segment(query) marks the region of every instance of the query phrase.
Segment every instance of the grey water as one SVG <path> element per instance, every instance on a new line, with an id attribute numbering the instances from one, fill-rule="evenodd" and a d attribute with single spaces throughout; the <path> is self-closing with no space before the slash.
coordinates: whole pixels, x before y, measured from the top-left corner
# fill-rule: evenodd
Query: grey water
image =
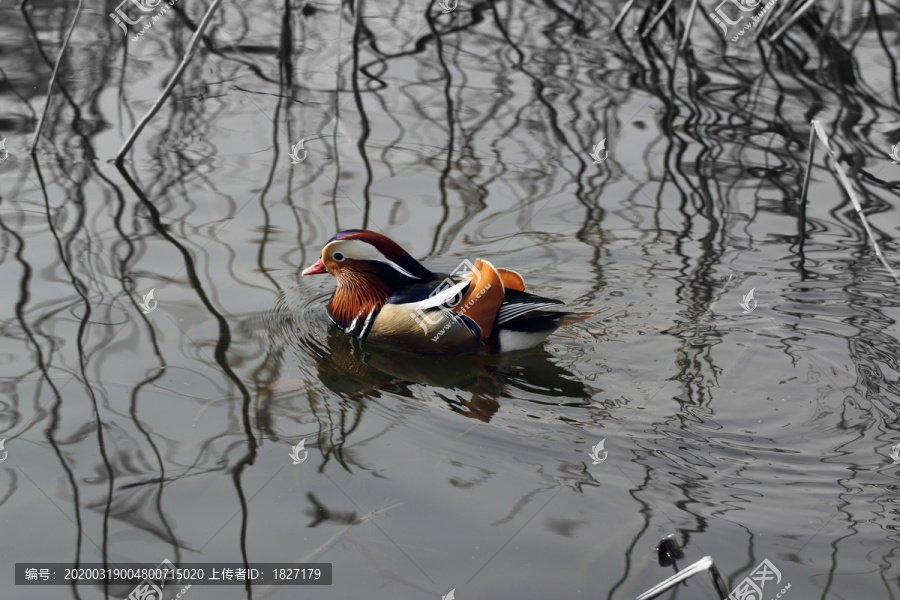
<path id="1" fill-rule="evenodd" d="M 14 583 L 16 565 L 225 564 L 330 563 L 331 585 L 278 585 L 271 579 L 227 585 L 165 586 L 164 599 L 384 599 L 631 599 L 704 556 L 711 556 L 732 590 L 768 559 L 780 578 L 765 582 L 763 600 L 825 598 L 898 599 L 899 365 L 898 223 L 900 107 L 897 85 L 898 14 L 884 3 L 819 3 L 775 41 L 767 40 L 802 3 L 786 2 L 754 43 L 756 26 L 733 43 L 699 7 L 684 49 L 680 46 L 691 3 L 678 2 L 646 37 L 640 37 L 661 5 L 636 5 L 612 28 L 625 2 L 468 2 L 315 2 L 252 0 L 219 5 L 183 75 L 118 168 L 116 153 L 171 80 L 210 2 L 179 2 L 144 14 L 134 2 L 0 2 L 0 138 L 0 310 L 0 597 L 21 600 L 127 598 L 135 582 Z M 334 279 L 299 276 L 335 232 L 353 227 L 381 231 L 437 272 L 480 258 L 522 274 L 528 290 L 599 315 L 558 331 L 533 351 L 483 356 L 421 356 L 353 341 L 330 325 L 325 310 Z M 813 118 L 819 120 L 872 228 L 869 236 L 822 142 L 816 139 L 807 203 L 800 202 Z M 656 544 L 672 533 L 685 552 L 675 565 L 660 565 Z M 694 577 L 662 598 L 712 598 Z M 119 9 L 137 24 L 120 26 L 109 16 Z"/>

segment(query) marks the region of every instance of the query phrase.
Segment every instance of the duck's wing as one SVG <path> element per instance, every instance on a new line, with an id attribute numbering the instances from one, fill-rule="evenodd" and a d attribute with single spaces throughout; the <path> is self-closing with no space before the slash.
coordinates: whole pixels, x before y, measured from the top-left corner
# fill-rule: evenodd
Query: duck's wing
<path id="1" fill-rule="evenodd" d="M 391 304 L 406 307 L 423 319 L 441 320 L 444 326 L 449 319 L 456 325 L 467 328 L 483 340 L 489 336 L 496 321 L 497 312 L 503 302 L 507 282 L 516 287 L 524 287 L 521 277 L 515 272 L 495 268 L 487 261 L 477 260 L 471 272 L 461 281 L 455 282 L 449 278 L 408 286 L 394 293 L 388 300 L 386 306 Z"/>
<path id="2" fill-rule="evenodd" d="M 541 343 L 560 327 L 581 321 L 597 314 L 596 312 L 573 312 L 561 309 L 565 304 L 558 300 L 509 290 L 499 310 L 495 334 L 487 343 L 496 347 L 496 351 L 501 352 L 520 350 L 531 348 Z"/>
<path id="3" fill-rule="evenodd" d="M 493 331 L 498 311 L 503 302 L 505 291 L 503 277 L 489 262 L 478 260 L 468 275 L 459 283 L 448 279 L 409 286 L 393 293 L 380 311 L 371 329 L 369 340 L 407 348 L 418 352 L 433 353 L 477 352 Z"/>
<path id="4" fill-rule="evenodd" d="M 474 321 L 454 312 L 452 308 L 462 297 L 471 285 L 470 279 L 454 282 L 449 277 L 426 282 L 419 282 L 394 291 L 377 314 L 366 338 L 371 342 L 380 343 L 426 354 L 435 354 L 476 351 L 472 344 L 479 340 L 480 330 Z"/>
<path id="5" fill-rule="evenodd" d="M 497 321 L 497 327 L 504 330 L 524 332 L 538 332 L 551 330 L 582 321 L 597 314 L 596 311 L 575 312 L 559 309 L 566 305 L 559 300 L 531 295 L 523 292 L 508 291 L 505 299 L 498 312 Z"/>
<path id="6" fill-rule="evenodd" d="M 557 316 L 566 311 L 560 311 L 558 307 L 565 306 L 564 302 L 554 299 L 537 296 L 522 291 L 512 290 L 507 290 L 506 294 L 497 314 L 497 325 L 502 326 L 514 321 L 523 321 L 547 315 Z"/>

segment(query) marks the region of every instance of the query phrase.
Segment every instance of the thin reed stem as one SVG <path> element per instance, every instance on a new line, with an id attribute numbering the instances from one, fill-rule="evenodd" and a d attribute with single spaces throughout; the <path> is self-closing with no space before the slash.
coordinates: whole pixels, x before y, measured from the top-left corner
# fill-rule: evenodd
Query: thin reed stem
<path id="1" fill-rule="evenodd" d="M 75 13 L 57 57 L 49 82 L 44 107 L 31 144 L 30 153 L 34 155 L 42 131 L 45 120 L 52 98 L 52 93 L 58 73 L 62 58 L 68 45 L 83 4 L 83 0 L 79 0 Z M 25 3 L 22 3 L 22 10 L 25 10 Z"/>
<path id="2" fill-rule="evenodd" d="M 838 178 L 848 195 L 862 223 L 864 229 L 872 245 L 879 260 L 893 277 L 896 282 L 900 284 L 900 279 L 885 259 L 877 242 L 871 230 L 866 217 L 862 210 L 857 194 L 843 167 L 838 161 L 837 157 L 834 151 L 830 146 L 827 134 L 821 124 L 818 120 L 812 120 L 811 124 L 819 138 L 822 142 L 831 160 L 831 164 Z"/>
<path id="3" fill-rule="evenodd" d="M 133 130 L 119 151 L 115 159 L 116 165 L 121 165 L 124 157 L 130 149 L 145 126 L 154 117 L 177 84 L 191 59 L 212 16 L 223 0 L 214 0 L 202 19 L 189 42 L 187 49 L 176 71 L 162 93 Z"/>
<path id="4" fill-rule="evenodd" d="M 626 15 L 635 3 L 635 0 L 628 0 L 628 1 L 614 22 L 612 26 L 612 30 L 615 31 L 619 28 Z"/>
<path id="5" fill-rule="evenodd" d="M 800 234 L 800 247 L 801 253 L 803 248 L 805 240 L 806 213 L 807 199 L 808 192 L 815 151 L 815 128 L 811 126 L 809 140 L 809 151 L 807 164 L 802 186 L 802 190 L 799 198 L 800 208 L 799 230 Z"/>
<path id="6" fill-rule="evenodd" d="M 775 32 L 769 39 L 770 42 L 774 42 L 785 32 L 810 8 L 815 4 L 816 0 L 807 0 L 785 23 L 782 27 Z"/>

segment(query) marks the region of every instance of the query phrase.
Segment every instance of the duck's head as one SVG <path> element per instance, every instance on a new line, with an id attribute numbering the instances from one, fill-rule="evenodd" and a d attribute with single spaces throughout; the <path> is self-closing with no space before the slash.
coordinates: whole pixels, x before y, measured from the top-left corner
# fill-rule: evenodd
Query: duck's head
<path id="1" fill-rule="evenodd" d="M 312 265 L 302 271 L 302 276 L 330 272 L 338 281 L 338 286 L 362 287 L 371 286 L 393 290 L 418 282 L 434 279 L 435 275 L 417 261 L 395 242 L 382 234 L 367 230 L 352 229 L 340 232 L 333 236 L 324 247 L 320 258 Z"/>

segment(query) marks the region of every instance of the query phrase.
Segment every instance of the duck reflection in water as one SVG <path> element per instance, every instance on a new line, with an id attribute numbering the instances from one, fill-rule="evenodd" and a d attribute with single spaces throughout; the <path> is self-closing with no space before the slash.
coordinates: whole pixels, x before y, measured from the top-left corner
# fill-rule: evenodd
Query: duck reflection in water
<path id="1" fill-rule="evenodd" d="M 566 404 L 587 402 L 591 393 L 572 373 L 552 362 L 552 355 L 540 348 L 499 355 L 421 355 L 357 340 L 332 327 L 328 331 L 326 348 L 313 347 L 317 362 L 317 376 L 327 388 L 342 396 L 359 397 L 378 394 L 380 390 L 390 389 L 411 396 L 410 387 L 418 384 L 429 386 L 460 415 L 488 423 L 499 408 L 498 398 L 520 395 L 567 398 Z"/>

